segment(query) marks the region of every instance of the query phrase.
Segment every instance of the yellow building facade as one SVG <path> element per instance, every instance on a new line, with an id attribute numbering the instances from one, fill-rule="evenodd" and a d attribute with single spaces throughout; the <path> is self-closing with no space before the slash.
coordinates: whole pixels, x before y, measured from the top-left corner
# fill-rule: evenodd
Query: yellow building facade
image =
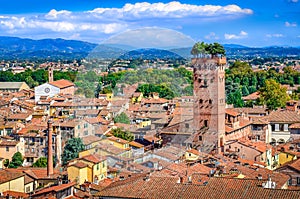
<path id="1" fill-rule="evenodd" d="M 81 158 L 80 158 L 71 163 L 70 164 L 67 169 L 68 175 L 68 179 L 72 181 L 74 181 L 78 184 L 82 184 L 86 181 L 96 183 L 101 180 L 106 179 L 107 175 L 107 161 L 105 157 L 101 157 L 98 155 L 88 155 Z"/>

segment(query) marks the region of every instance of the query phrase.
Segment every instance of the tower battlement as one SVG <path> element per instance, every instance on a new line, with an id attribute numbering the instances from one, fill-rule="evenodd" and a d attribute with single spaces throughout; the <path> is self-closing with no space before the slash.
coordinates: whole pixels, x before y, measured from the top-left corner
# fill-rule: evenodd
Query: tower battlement
<path id="1" fill-rule="evenodd" d="M 212 58 L 203 57 L 199 58 L 192 58 L 192 64 L 195 69 L 195 67 L 197 68 L 202 67 L 204 69 L 209 69 L 213 70 L 220 66 L 224 66 L 227 62 L 226 57 L 214 57 Z"/>

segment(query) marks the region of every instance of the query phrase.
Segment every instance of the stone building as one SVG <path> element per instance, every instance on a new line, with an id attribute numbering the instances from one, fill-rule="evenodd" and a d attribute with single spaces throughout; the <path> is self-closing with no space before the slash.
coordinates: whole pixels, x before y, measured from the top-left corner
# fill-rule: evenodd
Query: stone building
<path id="1" fill-rule="evenodd" d="M 220 57 L 213 57 L 211 58 L 196 58 L 192 59 L 192 64 L 194 68 L 194 128 L 194 134 L 193 145 L 203 151 L 210 152 L 214 150 L 218 151 L 221 150 L 224 144 L 225 130 L 225 73 L 224 69 L 226 64 L 226 57 L 218 58 Z"/>
<path id="2" fill-rule="evenodd" d="M 39 101 L 42 96 L 45 97 L 52 97 L 58 94 L 73 95 L 74 95 L 75 91 L 75 84 L 67 80 L 61 79 L 62 80 L 52 81 L 54 82 L 45 83 L 39 86 L 35 87 L 35 100 L 36 102 Z"/>

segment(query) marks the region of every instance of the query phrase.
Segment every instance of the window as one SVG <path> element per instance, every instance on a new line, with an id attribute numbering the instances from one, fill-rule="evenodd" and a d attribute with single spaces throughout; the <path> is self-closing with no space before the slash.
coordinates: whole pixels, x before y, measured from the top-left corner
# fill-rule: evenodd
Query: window
<path id="1" fill-rule="evenodd" d="M 271 125 L 272 131 L 275 131 L 275 125 L 273 124 Z"/>
<path id="2" fill-rule="evenodd" d="M 9 152 L 9 148 L 10 147 L 6 146 L 6 152 Z"/>
<path id="3" fill-rule="evenodd" d="M 105 165 L 105 161 L 103 161 L 102 166 L 104 169 Z"/>
<path id="4" fill-rule="evenodd" d="M 99 170 L 99 164 L 97 164 L 97 170 Z"/>
<path id="5" fill-rule="evenodd" d="M 279 129 L 280 131 L 284 131 L 284 124 L 279 124 Z"/>
<path id="6" fill-rule="evenodd" d="M 209 100 L 209 104 L 212 104 L 212 100 L 210 98 Z"/>
<path id="7" fill-rule="evenodd" d="M 288 185 L 292 185 L 293 180 L 292 179 L 291 177 L 288 181 Z"/>
<path id="8" fill-rule="evenodd" d="M 204 120 L 204 126 L 207 127 L 208 127 L 208 120 Z"/>
<path id="9" fill-rule="evenodd" d="M 84 135 L 88 135 L 88 131 L 84 131 Z"/>
<path id="10" fill-rule="evenodd" d="M 207 80 L 205 78 L 203 86 L 207 87 Z"/>
<path id="11" fill-rule="evenodd" d="M 202 136 L 200 136 L 198 137 L 199 141 L 202 141 Z"/>
<path id="12" fill-rule="evenodd" d="M 297 179 L 297 185 L 300 185 L 300 177 L 295 178 Z"/>
<path id="13" fill-rule="evenodd" d="M 84 128 L 87 128 L 88 126 L 88 124 L 86 122 L 84 125 Z"/>
<path id="14" fill-rule="evenodd" d="M 203 103 L 203 99 L 200 99 L 199 102 L 201 105 Z"/>
<path id="15" fill-rule="evenodd" d="M 279 124 L 275 124 L 275 131 L 279 131 Z"/>

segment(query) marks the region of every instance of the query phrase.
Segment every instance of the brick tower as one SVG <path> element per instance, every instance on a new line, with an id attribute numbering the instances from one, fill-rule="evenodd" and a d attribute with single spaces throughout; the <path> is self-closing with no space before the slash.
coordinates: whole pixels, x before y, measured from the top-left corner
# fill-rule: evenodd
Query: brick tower
<path id="1" fill-rule="evenodd" d="M 214 151 L 218 153 L 222 150 L 224 142 L 225 132 L 225 75 L 224 68 L 226 64 L 226 57 L 219 58 L 218 56 L 214 58 L 196 58 L 192 59 L 192 63 L 194 70 L 194 134 L 195 134 L 193 143 L 195 147 L 205 152 L 210 152 Z"/>
<path id="2" fill-rule="evenodd" d="M 48 82 L 53 82 L 54 81 L 53 76 L 53 69 L 51 65 L 48 69 Z"/>

